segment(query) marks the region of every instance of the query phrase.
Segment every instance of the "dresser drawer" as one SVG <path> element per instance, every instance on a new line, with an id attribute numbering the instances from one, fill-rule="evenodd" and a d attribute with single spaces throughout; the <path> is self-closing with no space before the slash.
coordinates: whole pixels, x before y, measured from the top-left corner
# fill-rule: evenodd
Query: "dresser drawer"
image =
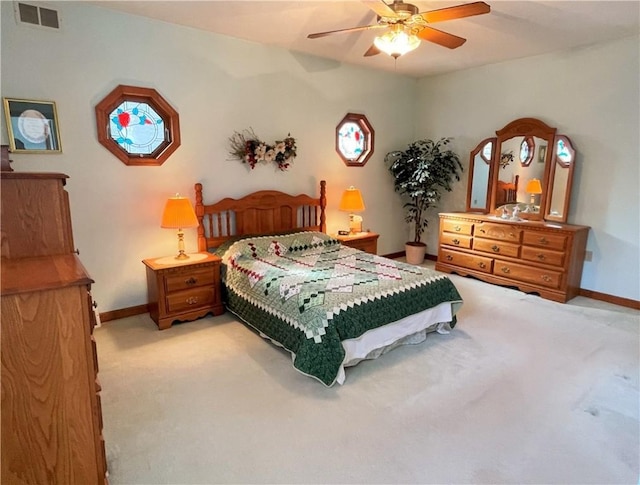
<path id="1" fill-rule="evenodd" d="M 473 228 L 473 222 L 469 221 L 465 221 L 449 220 L 445 219 L 441 220 L 442 228 L 442 232 L 449 232 L 457 234 L 466 235 L 471 235 Z"/>
<path id="2" fill-rule="evenodd" d="M 200 287 L 173 293 L 166 295 L 168 312 L 173 313 L 178 313 L 182 311 L 194 309 L 200 307 L 209 306 L 215 302 L 215 289 L 210 285 L 209 287 Z"/>
<path id="3" fill-rule="evenodd" d="M 448 233 L 442 233 L 441 238 L 441 244 L 469 249 L 471 248 L 471 244 L 472 238 L 468 236 L 459 235 L 446 232 Z"/>
<path id="4" fill-rule="evenodd" d="M 527 266 L 496 260 L 494 264 L 493 274 L 504 277 L 525 282 L 556 289 L 560 287 L 562 276 L 562 272 L 551 271 L 539 268 Z"/>
<path id="5" fill-rule="evenodd" d="M 166 291 L 169 292 L 178 291 L 201 286 L 210 285 L 214 284 L 214 273 L 212 267 L 210 266 L 205 268 L 184 272 L 180 271 L 166 275 L 165 278 Z"/>
<path id="6" fill-rule="evenodd" d="M 519 257 L 519 252 L 520 246 L 516 244 L 512 244 L 495 240 L 485 239 L 476 237 L 473 242 L 473 250 L 490 253 L 496 255 L 515 257 Z"/>
<path id="7" fill-rule="evenodd" d="M 564 250 L 566 246 L 567 236 L 562 234 L 558 234 L 542 233 L 534 231 L 524 231 L 523 243 L 530 246 L 535 246 L 549 248 L 551 249 Z"/>
<path id="8" fill-rule="evenodd" d="M 531 261 L 562 267 L 564 262 L 565 253 L 561 252 L 527 246 L 523 246 L 521 250 L 521 259 Z"/>
<path id="9" fill-rule="evenodd" d="M 466 268 L 487 273 L 491 273 L 493 260 L 490 258 L 477 255 L 446 250 L 447 249 L 441 249 L 439 255 L 439 260 L 443 263 L 449 264 Z"/>
<path id="10" fill-rule="evenodd" d="M 494 239 L 511 242 L 519 243 L 521 240 L 522 231 L 520 228 L 507 224 L 489 223 L 486 222 L 476 225 L 474 235 Z"/>

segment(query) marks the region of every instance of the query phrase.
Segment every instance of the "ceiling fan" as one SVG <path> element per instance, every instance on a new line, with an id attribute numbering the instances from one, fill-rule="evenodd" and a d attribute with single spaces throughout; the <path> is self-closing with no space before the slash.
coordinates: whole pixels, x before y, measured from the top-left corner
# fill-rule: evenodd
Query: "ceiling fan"
<path id="1" fill-rule="evenodd" d="M 378 15 L 376 24 L 310 34 L 306 37 L 313 39 L 339 33 L 346 33 L 376 29 L 387 29 L 387 32 L 375 38 L 374 43 L 365 53 L 364 57 L 376 55 L 384 52 L 396 58 L 418 47 L 422 39 L 452 49 L 459 47 L 466 42 L 464 38 L 430 27 L 429 24 L 489 13 L 491 9 L 489 5 L 481 1 L 419 13 L 419 9 L 414 5 L 399 0 L 395 0 L 390 5 L 381 0 L 360 0 Z"/>

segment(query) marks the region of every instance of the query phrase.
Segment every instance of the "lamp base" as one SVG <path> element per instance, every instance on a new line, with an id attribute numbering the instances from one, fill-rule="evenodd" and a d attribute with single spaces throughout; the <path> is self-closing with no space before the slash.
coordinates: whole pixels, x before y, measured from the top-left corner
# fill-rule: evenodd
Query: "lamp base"
<path id="1" fill-rule="evenodd" d="M 362 217 L 354 214 L 351 214 L 349 218 L 349 223 L 350 233 L 352 234 L 356 234 L 362 232 Z"/>
<path id="2" fill-rule="evenodd" d="M 179 251 L 181 252 L 173 259 L 180 260 L 185 260 L 190 258 L 190 256 L 183 251 Z"/>

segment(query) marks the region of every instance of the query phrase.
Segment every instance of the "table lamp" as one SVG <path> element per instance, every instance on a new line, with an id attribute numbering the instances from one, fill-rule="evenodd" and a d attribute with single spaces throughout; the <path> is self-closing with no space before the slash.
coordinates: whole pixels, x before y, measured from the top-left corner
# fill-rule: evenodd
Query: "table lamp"
<path id="1" fill-rule="evenodd" d="M 349 212 L 349 226 L 351 234 L 362 232 L 362 217 L 361 217 L 352 213 L 366 210 L 365 208 L 364 202 L 360 191 L 351 185 L 347 190 L 345 190 L 340 201 L 339 210 Z"/>
<path id="2" fill-rule="evenodd" d="M 184 237 L 183 228 L 190 228 L 199 226 L 196 215 L 189 199 L 177 195 L 168 199 L 165 205 L 161 225 L 162 228 L 178 229 L 178 246 L 179 252 L 175 259 L 180 260 L 184 260 L 189 258 L 184 249 Z"/>

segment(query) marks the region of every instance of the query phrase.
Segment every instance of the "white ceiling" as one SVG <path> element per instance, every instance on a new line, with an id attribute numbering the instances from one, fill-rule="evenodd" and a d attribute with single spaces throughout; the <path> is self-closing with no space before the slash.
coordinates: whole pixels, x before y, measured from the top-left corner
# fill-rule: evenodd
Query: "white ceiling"
<path id="1" fill-rule="evenodd" d="M 437 28 L 467 39 L 465 44 L 454 50 L 423 41 L 420 48 L 396 60 L 382 53 L 373 57 L 362 57 L 380 30 L 338 34 L 311 40 L 306 37 L 311 33 L 375 24 L 376 15 L 365 3 L 357 0 L 337 1 L 287 1 L 281 0 L 259 1 L 244 0 L 226 1 L 90 1 L 95 5 L 261 43 L 280 47 L 346 63 L 418 77 L 431 75 L 608 41 L 636 34 L 640 31 L 640 0 L 624 1 L 519 1 L 485 0 L 492 8 L 489 14 L 438 23 Z M 432 1 L 410 0 L 422 12 L 471 2 L 467 1 Z"/>

